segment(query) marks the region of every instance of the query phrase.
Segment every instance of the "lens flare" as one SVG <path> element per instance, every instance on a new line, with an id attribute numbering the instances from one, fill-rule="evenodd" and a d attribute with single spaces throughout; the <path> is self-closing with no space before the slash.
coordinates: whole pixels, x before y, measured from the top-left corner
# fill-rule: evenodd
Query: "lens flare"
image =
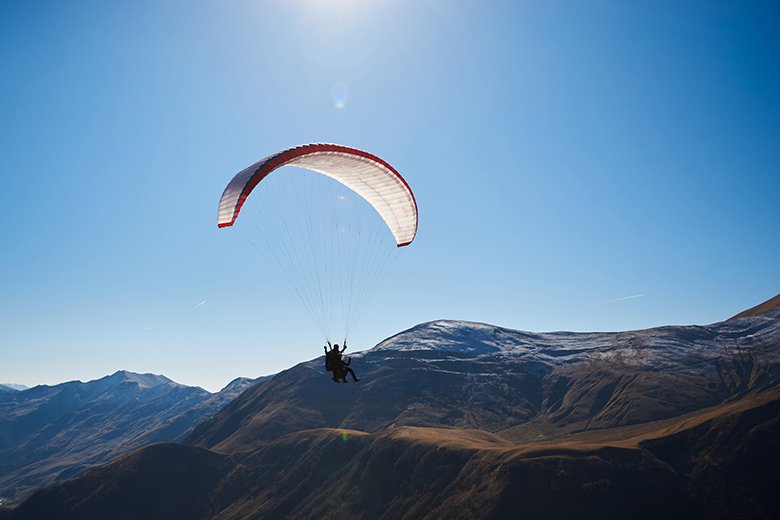
<path id="1" fill-rule="evenodd" d="M 342 82 L 337 82 L 332 85 L 331 90 L 331 95 L 333 104 L 336 109 L 341 110 L 345 108 L 347 104 L 349 95 L 348 88 L 346 84 Z"/>

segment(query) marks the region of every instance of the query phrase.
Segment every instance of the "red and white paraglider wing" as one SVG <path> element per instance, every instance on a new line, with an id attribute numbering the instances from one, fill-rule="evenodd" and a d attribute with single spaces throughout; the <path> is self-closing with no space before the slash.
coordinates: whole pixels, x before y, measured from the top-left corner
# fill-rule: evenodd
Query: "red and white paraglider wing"
<path id="1" fill-rule="evenodd" d="M 308 144 L 286 150 L 270 156 L 252 165 L 235 175 L 226 188 L 219 202 L 218 225 L 224 227 L 233 225 L 246 199 L 258 183 L 273 171 L 283 166 L 298 166 L 327 176 L 346 186 L 366 200 L 379 214 L 392 233 L 399 248 L 410 244 L 416 235 L 417 225 L 417 205 L 413 194 L 407 183 L 395 169 L 382 159 L 362 150 L 334 144 Z"/>

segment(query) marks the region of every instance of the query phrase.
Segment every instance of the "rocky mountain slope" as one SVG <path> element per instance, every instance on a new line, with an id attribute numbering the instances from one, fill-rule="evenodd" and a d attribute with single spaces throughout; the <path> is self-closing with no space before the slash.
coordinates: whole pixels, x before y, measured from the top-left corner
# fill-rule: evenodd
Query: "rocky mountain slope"
<path id="1" fill-rule="evenodd" d="M 252 383 L 248 378 L 236 380 L 219 393 L 213 394 L 200 388 L 180 385 L 163 376 L 120 371 L 110 376 L 85 383 L 75 381 L 52 386 L 39 386 L 23 391 L 14 391 L 0 394 L 0 496 L 7 500 L 19 499 L 38 487 L 79 474 L 86 468 L 106 462 L 130 450 L 156 442 L 177 440 L 186 435 L 196 424 L 210 417 Z"/>
<path id="2" fill-rule="evenodd" d="M 773 387 L 780 379 L 780 307 L 760 315 L 703 326 L 670 327 L 615 333 L 526 333 L 477 323 L 442 321 L 426 323 L 396 335 L 368 351 L 352 356 L 352 365 L 362 379 L 358 384 L 334 384 L 324 373 L 322 358 L 298 365 L 243 394 L 211 420 L 198 426 L 187 441 L 199 446 L 229 453 L 250 449 L 286 433 L 313 428 L 344 428 L 373 432 L 400 426 L 428 426 L 477 429 L 498 433 L 515 441 L 536 440 L 583 430 L 603 429 L 667 419 Z"/>

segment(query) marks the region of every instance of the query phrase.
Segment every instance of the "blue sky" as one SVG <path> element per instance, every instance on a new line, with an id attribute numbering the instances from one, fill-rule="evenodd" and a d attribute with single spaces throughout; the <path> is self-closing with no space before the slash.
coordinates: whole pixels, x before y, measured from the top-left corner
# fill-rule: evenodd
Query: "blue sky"
<path id="1" fill-rule="evenodd" d="M 216 227 L 216 203 L 233 173 L 275 150 L 311 141 L 335 142 L 370 150 L 392 163 L 413 186 L 421 213 L 416 243 L 400 252 L 352 339 L 353 348 L 369 348 L 381 339 L 421 322 L 443 318 L 472 320 L 525 330 L 617 330 L 718 321 L 780 293 L 780 171 L 780 32 L 780 10 L 774 2 L 647 2 L 278 0 L 274 1 L 3 2 L 0 6 L 0 173 L 4 185 L 0 193 L 0 381 L 32 385 L 98 377 L 120 369 L 164 374 L 180 382 L 217 389 L 235 377 L 272 373 L 319 354 L 322 340 L 283 278 L 242 241 Z"/>

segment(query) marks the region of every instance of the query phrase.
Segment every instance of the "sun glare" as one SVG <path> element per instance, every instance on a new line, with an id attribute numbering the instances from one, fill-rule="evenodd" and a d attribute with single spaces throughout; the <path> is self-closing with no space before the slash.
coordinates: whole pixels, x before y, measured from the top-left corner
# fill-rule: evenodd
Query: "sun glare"
<path id="1" fill-rule="evenodd" d="M 320 23 L 332 23 L 337 21 L 343 23 L 357 23 L 373 18 L 372 13 L 374 13 L 386 3 L 381 0 L 301 0 L 300 5 L 300 10 L 305 17 L 316 20 Z M 342 25 L 341 29 L 345 29 Z"/>

